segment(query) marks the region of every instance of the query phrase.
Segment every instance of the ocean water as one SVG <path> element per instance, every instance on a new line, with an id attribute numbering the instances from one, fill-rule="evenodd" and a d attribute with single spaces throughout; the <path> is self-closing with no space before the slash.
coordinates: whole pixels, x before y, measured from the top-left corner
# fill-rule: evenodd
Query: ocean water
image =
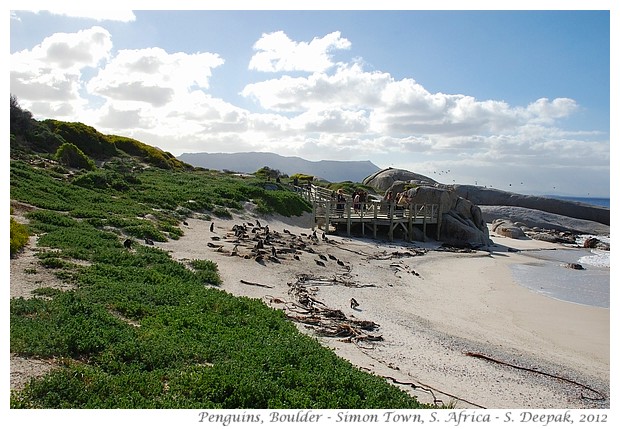
<path id="1" fill-rule="evenodd" d="M 562 196 L 550 195 L 547 197 L 553 198 L 570 201 L 574 201 L 592 205 L 610 208 L 610 198 L 602 198 L 580 197 L 572 197 Z"/>
<path id="2" fill-rule="evenodd" d="M 557 250 L 548 250 L 526 251 L 522 253 L 531 257 L 531 261 L 525 264 L 515 265 L 511 267 L 514 279 L 521 285 L 531 290 L 552 298 L 584 305 L 606 308 L 610 308 L 610 252 L 596 249 L 572 248 Z M 552 198 L 575 201 L 602 207 L 610 208 L 610 198 L 571 197 L 548 195 Z M 610 237 L 584 235 L 577 238 L 577 244 L 582 245 L 586 238 L 594 237 L 610 245 Z M 564 267 L 568 263 L 577 263 L 583 266 L 585 270 L 575 270 Z"/>
<path id="3" fill-rule="evenodd" d="M 531 261 L 524 264 L 513 265 L 511 268 L 514 280 L 522 286 L 536 292 L 555 299 L 585 305 L 606 308 L 610 308 L 610 252 L 594 249 L 572 248 L 553 250 L 538 250 L 522 251 L 522 253 L 530 257 Z M 585 268 L 581 270 L 570 269 L 563 266 L 568 263 L 579 263 Z"/>

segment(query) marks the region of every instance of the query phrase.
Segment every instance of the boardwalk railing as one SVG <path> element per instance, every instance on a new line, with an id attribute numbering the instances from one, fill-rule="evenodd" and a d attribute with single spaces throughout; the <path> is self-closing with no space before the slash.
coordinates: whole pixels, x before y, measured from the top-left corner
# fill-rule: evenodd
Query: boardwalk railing
<path id="1" fill-rule="evenodd" d="M 441 222 L 441 212 L 439 204 L 410 204 L 406 206 L 400 206 L 393 202 L 374 200 L 354 204 L 350 197 L 344 202 L 338 203 L 332 190 L 312 185 L 304 187 L 297 187 L 295 190 L 312 204 L 315 225 L 327 232 L 330 226 L 346 225 L 348 236 L 353 225 L 360 225 L 363 235 L 368 228 L 373 232 L 373 237 L 377 238 L 378 226 L 388 226 L 388 240 L 393 240 L 394 231 L 399 227 L 403 229 L 410 241 L 414 240 L 414 226 L 421 226 L 425 237 L 428 224 L 437 225 L 437 237 L 439 237 L 439 226 Z"/>

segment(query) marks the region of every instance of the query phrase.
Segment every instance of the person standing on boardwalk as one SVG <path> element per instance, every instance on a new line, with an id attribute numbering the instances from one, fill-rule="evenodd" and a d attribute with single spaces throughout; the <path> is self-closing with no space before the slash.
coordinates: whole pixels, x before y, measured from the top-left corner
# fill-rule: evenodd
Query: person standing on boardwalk
<path id="1" fill-rule="evenodd" d="M 392 191 L 388 191 L 385 196 L 383 201 L 387 203 L 387 211 L 388 217 L 392 218 L 392 215 L 394 199 Z"/>
<path id="2" fill-rule="evenodd" d="M 354 193 L 353 200 L 353 207 L 356 214 L 359 210 L 360 210 L 361 206 L 360 202 L 361 198 L 360 194 L 361 192 L 362 191 L 357 191 Z"/>
<path id="3" fill-rule="evenodd" d="M 339 189 L 337 192 L 337 200 L 336 209 L 339 216 L 343 215 L 346 199 L 343 189 Z"/>

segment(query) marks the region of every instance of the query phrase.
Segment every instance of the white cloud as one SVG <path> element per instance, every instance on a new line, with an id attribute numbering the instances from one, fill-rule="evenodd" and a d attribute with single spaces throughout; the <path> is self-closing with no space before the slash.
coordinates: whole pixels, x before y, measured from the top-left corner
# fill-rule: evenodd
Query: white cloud
<path id="1" fill-rule="evenodd" d="M 98 26 L 75 33 L 57 33 L 44 39 L 41 43 L 30 50 L 23 50 L 12 54 L 10 58 L 10 84 L 11 92 L 26 100 L 50 103 L 49 112 L 65 112 L 69 114 L 74 113 L 77 106 L 86 104 L 85 100 L 81 100 L 80 91 L 83 86 L 81 75 L 83 69 L 96 66 L 109 57 L 112 46 L 110 32 Z M 59 107 L 62 103 L 72 103 L 72 108 Z"/>
<path id="2" fill-rule="evenodd" d="M 479 134 L 514 132 L 518 127 L 528 123 L 551 123 L 575 111 L 577 105 L 574 100 L 563 98 L 552 100 L 540 99 L 526 107 L 512 107 L 503 101 L 489 100 L 478 100 L 473 97 L 459 94 L 431 93 L 412 79 L 395 80 L 389 73 L 364 71 L 358 63 L 339 66 L 333 73 L 317 72 L 305 77 L 295 77 L 285 76 L 247 85 L 241 92 L 243 96 L 256 100 L 261 107 L 278 112 L 293 112 L 332 111 L 336 109 L 351 111 L 367 111 L 369 120 L 365 122 L 368 132 L 405 137 L 419 135 L 457 136 Z"/>
<path id="3" fill-rule="evenodd" d="M 351 44 L 347 39 L 341 37 L 340 32 L 333 32 L 321 38 L 314 38 L 310 43 L 292 41 L 283 31 L 279 31 L 263 35 L 254 45 L 254 50 L 259 51 L 250 59 L 249 69 L 253 70 L 269 72 L 294 71 L 306 71 L 313 72 L 326 70 L 334 65 L 330 53 L 333 50 L 350 48 Z"/>
<path id="4" fill-rule="evenodd" d="M 192 88 L 207 89 L 213 68 L 220 66 L 224 62 L 218 55 L 210 53 L 199 53 L 195 54 L 177 53 L 170 54 L 159 48 L 151 48 L 136 50 L 122 50 L 104 66 L 94 78 L 90 80 L 87 86 L 90 93 L 120 102 L 136 102 L 125 104 L 135 106 L 145 102 L 159 108 L 171 102 L 176 98 L 186 96 Z"/>
<path id="5" fill-rule="evenodd" d="M 574 100 L 566 98 L 557 98 L 551 101 L 546 98 L 541 98 L 528 105 L 526 109 L 533 122 L 549 123 L 557 119 L 565 117 L 573 113 L 578 109 L 578 105 Z"/>
<path id="6" fill-rule="evenodd" d="M 32 10 L 33 13 L 47 12 L 54 15 L 59 15 L 74 18 L 78 18 L 89 19 L 99 21 L 109 21 L 132 22 L 136 20 L 135 14 L 131 10 L 111 9 L 99 9 L 95 7 L 87 9 L 73 8 L 66 4 L 66 9 L 57 9 L 53 8 L 44 10 Z"/>
<path id="7" fill-rule="evenodd" d="M 102 61 L 109 57 L 112 45 L 110 32 L 101 27 L 96 26 L 89 29 L 79 31 L 75 33 L 57 33 L 44 39 L 41 44 L 37 45 L 31 50 L 25 50 L 17 52 L 11 55 L 11 69 L 18 71 L 35 67 L 46 70 L 57 69 L 64 72 L 76 72 L 85 67 L 95 67 Z"/>

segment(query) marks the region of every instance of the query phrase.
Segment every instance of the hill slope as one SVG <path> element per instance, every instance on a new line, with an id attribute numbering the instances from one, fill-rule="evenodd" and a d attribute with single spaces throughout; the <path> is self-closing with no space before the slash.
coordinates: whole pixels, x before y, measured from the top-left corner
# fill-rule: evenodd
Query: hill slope
<path id="1" fill-rule="evenodd" d="M 286 157 L 266 152 L 245 152 L 241 153 L 185 153 L 176 158 L 193 166 L 217 170 L 226 170 L 244 173 L 253 173 L 265 166 L 278 170 L 284 174 L 291 175 L 297 173 L 301 173 L 316 176 L 332 182 L 338 182 L 347 181 L 360 182 L 366 177 L 378 171 L 379 167 L 369 161 L 309 161 L 299 157 Z"/>

